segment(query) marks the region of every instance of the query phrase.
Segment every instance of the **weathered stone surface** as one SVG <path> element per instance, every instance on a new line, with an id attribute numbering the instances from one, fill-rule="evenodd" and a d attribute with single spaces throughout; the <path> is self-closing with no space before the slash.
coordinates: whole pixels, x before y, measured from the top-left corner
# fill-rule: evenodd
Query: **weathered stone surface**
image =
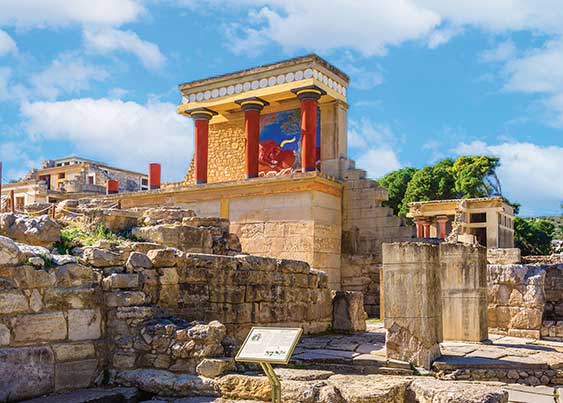
<path id="1" fill-rule="evenodd" d="M 170 224 L 182 222 L 183 219 L 186 218 L 195 217 L 195 212 L 191 210 L 174 207 L 159 207 L 157 208 L 150 208 L 143 211 L 139 221 L 141 225 L 149 226 L 161 224 Z"/>
<path id="2" fill-rule="evenodd" d="M 217 396 L 214 381 L 207 378 L 183 374 L 174 374 L 168 371 L 152 369 L 136 369 L 138 370 L 123 371 L 117 374 L 117 380 L 118 382 L 128 386 L 134 386 L 146 392 L 158 394 L 166 396 L 181 396 L 200 395 Z"/>
<path id="3" fill-rule="evenodd" d="M 29 307 L 27 299 L 22 291 L 16 290 L 10 290 L 8 291 L 0 291 L 0 314 L 14 314 L 28 311 Z"/>
<path id="4" fill-rule="evenodd" d="M 0 266 L 7 265 L 16 265 L 22 262 L 26 258 L 23 254 L 20 249 L 13 240 L 9 238 L 4 236 L 0 236 Z"/>
<path id="5" fill-rule="evenodd" d="M 68 336 L 70 341 L 93 340 L 101 337 L 101 322 L 102 316 L 100 310 L 73 310 L 68 310 Z"/>
<path id="6" fill-rule="evenodd" d="M 122 256 L 118 253 L 109 250 L 96 247 L 83 247 L 83 253 L 82 257 L 85 262 L 89 265 L 95 267 L 111 267 L 118 266 L 124 263 Z"/>
<path id="7" fill-rule="evenodd" d="M 443 243 L 439 246 L 441 274 L 443 338 L 449 340 L 479 342 L 488 339 L 487 302 L 487 284 L 486 251 L 485 247 L 461 244 Z"/>
<path id="8" fill-rule="evenodd" d="M 143 305 L 145 302 L 145 293 L 138 291 L 119 291 L 121 292 L 105 293 L 106 303 L 108 307 L 130 306 L 139 305 Z"/>
<path id="9" fill-rule="evenodd" d="M 26 265 L 15 268 L 14 273 L 14 278 L 19 288 L 45 288 L 53 286 L 56 282 L 56 276 L 52 273 L 45 271 L 44 269 Z"/>
<path id="10" fill-rule="evenodd" d="M 26 403 L 133 403 L 138 401 L 142 398 L 140 393 L 136 388 L 116 387 L 107 387 L 81 389 L 70 392 L 55 394 L 26 401 Z"/>
<path id="11" fill-rule="evenodd" d="M 92 386 L 98 374 L 98 363 L 96 359 L 89 359 L 91 360 L 71 361 L 56 364 L 55 379 L 55 391 L 57 392 Z"/>
<path id="12" fill-rule="evenodd" d="M 35 347 L 10 348 L 0 349 L 0 401 L 16 401 L 51 392 L 53 391 L 54 385 L 55 370 L 54 365 L 54 355 L 49 346 L 37 346 Z"/>
<path id="13" fill-rule="evenodd" d="M 332 329 L 337 332 L 343 332 L 348 333 L 365 331 L 367 315 L 364 310 L 364 302 L 363 293 L 359 292 L 345 291 L 332 291 L 332 298 L 333 314 L 332 325 Z"/>
<path id="14" fill-rule="evenodd" d="M 126 267 L 128 271 L 140 271 L 144 269 L 148 269 L 152 268 L 152 263 L 146 254 L 137 252 L 132 252 L 129 256 L 126 263 Z"/>
<path id="15" fill-rule="evenodd" d="M 367 403 L 371 402 L 386 403 L 401 403 L 405 401 L 404 398 L 406 389 L 410 382 L 408 378 L 402 377 L 373 375 L 336 375 L 328 379 L 328 383 L 336 387 L 340 392 L 346 403 Z"/>
<path id="16" fill-rule="evenodd" d="M 14 240 L 26 243 L 32 245 L 42 246 L 47 248 L 51 248 L 55 242 L 60 241 L 60 234 L 61 228 L 59 224 L 47 215 L 36 217 L 23 216 L 10 213 L 0 214 L 0 235 L 6 236 Z"/>
<path id="17" fill-rule="evenodd" d="M 431 403 L 508 403 L 508 393 L 498 387 L 493 387 L 475 383 L 453 382 L 454 381 L 446 382 L 426 377 L 424 378 L 415 378 L 409 386 L 406 393 L 406 402 Z"/>
<path id="18" fill-rule="evenodd" d="M 50 341 L 55 341 L 64 340 L 67 336 L 67 324 L 64 316 L 62 312 L 50 312 L 46 313 L 23 315 L 17 317 L 13 328 L 15 341 L 23 342 Z"/>
<path id="19" fill-rule="evenodd" d="M 5 325 L 0 323 L 0 346 L 5 346 L 10 344 L 10 339 L 11 337 L 9 328 Z"/>
<path id="20" fill-rule="evenodd" d="M 271 386 L 267 377 L 263 376 L 250 376 L 235 374 L 223 376 L 216 382 L 222 397 L 234 399 L 253 399 L 263 401 L 269 401 L 271 396 Z"/>
<path id="21" fill-rule="evenodd" d="M 153 267 L 157 268 L 164 267 L 174 267 L 178 263 L 179 259 L 178 259 L 182 254 L 178 249 L 172 248 L 168 248 L 162 249 L 151 250 L 146 254 L 152 263 Z"/>
<path id="22" fill-rule="evenodd" d="M 211 253 L 213 245 L 213 239 L 211 231 L 205 229 L 187 225 L 171 224 L 160 225 L 144 227 L 138 227 L 133 230 L 133 235 L 144 240 L 161 244 L 176 248 L 184 252 L 205 253 Z"/>
<path id="23" fill-rule="evenodd" d="M 433 360 L 440 356 L 439 343 L 442 339 L 442 319 L 439 250 L 437 245 L 426 243 L 395 243 L 393 244 L 383 244 L 383 248 L 385 328 L 387 329 L 386 350 L 388 358 L 411 362 L 418 366 L 430 369 Z"/>
<path id="24" fill-rule="evenodd" d="M 234 369 L 234 360 L 231 358 L 223 358 L 219 359 L 215 358 L 206 358 L 201 361 L 196 368 L 197 374 L 208 378 L 215 378 L 221 375 L 230 370 Z"/>
<path id="25" fill-rule="evenodd" d="M 89 342 L 83 342 L 81 343 L 70 343 L 54 344 L 52 345 L 55 356 L 57 362 L 82 360 L 89 358 L 93 358 L 95 355 L 95 348 L 93 343 Z"/>
<path id="26" fill-rule="evenodd" d="M 103 286 L 105 290 L 114 289 L 121 289 L 138 288 L 140 284 L 139 278 L 139 274 L 133 273 L 114 273 L 109 276 L 103 279 Z"/>

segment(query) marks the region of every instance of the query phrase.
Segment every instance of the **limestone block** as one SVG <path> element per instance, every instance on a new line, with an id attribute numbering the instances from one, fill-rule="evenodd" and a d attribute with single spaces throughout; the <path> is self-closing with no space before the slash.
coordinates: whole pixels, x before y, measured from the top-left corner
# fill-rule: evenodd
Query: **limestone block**
<path id="1" fill-rule="evenodd" d="M 112 267 L 121 265 L 124 263 L 122 255 L 118 253 L 105 249 L 94 247 L 83 247 L 83 258 L 87 263 L 89 265 L 95 267 Z"/>
<path id="2" fill-rule="evenodd" d="M 24 242 L 27 244 L 51 248 L 55 242 L 60 241 L 60 236 L 61 226 L 48 215 L 33 217 L 8 213 L 0 214 L 0 234 L 20 242 Z"/>
<path id="3" fill-rule="evenodd" d="M 42 310 L 43 306 L 42 300 L 42 296 L 41 295 L 37 289 L 33 289 L 29 298 L 29 303 L 30 309 L 34 312 L 38 312 Z"/>
<path id="4" fill-rule="evenodd" d="M 105 302 L 108 307 L 115 307 L 126 306 L 143 305 L 145 302 L 145 294 L 140 291 L 121 291 L 119 292 L 105 293 Z"/>
<path id="5" fill-rule="evenodd" d="M 487 288 L 486 249 L 478 246 L 459 244 L 441 243 L 440 248 L 440 257 L 441 277 L 443 334 L 444 340 L 479 342 L 488 339 L 487 302 Z"/>
<path id="6" fill-rule="evenodd" d="M 13 328 L 14 332 L 14 340 L 19 342 L 54 341 L 64 340 L 67 336 L 67 323 L 62 312 L 50 312 L 46 313 L 22 315 L 15 319 L 15 323 Z"/>
<path id="7" fill-rule="evenodd" d="M 410 382 L 409 378 L 394 376 L 370 375 L 336 375 L 328 379 L 329 383 L 337 388 L 346 402 L 355 403 L 371 402 L 386 403 L 391 403 L 404 402 L 404 398 L 406 389 Z"/>
<path id="8" fill-rule="evenodd" d="M 27 312 L 29 308 L 28 301 L 22 291 L 16 290 L 9 290 L 4 291 L 0 291 L 0 314 L 14 314 L 18 313 Z"/>
<path id="9" fill-rule="evenodd" d="M 113 355 L 111 358 L 114 369 L 122 370 L 135 368 L 136 359 L 137 357 L 136 353 L 132 352 L 121 352 Z"/>
<path id="10" fill-rule="evenodd" d="M 144 269 L 148 269 L 152 268 L 152 263 L 146 254 L 137 252 L 132 252 L 129 256 L 126 264 L 126 268 L 130 271 L 140 271 Z"/>
<path id="11" fill-rule="evenodd" d="M 476 383 L 449 381 L 445 382 L 427 377 L 417 377 L 409 386 L 406 395 L 406 401 L 414 401 L 422 403 L 440 402 L 441 403 L 476 403 L 480 402 L 495 403 L 508 403 L 508 393 L 500 388 Z"/>
<path id="12" fill-rule="evenodd" d="M 36 346 L 32 347 L 10 348 L 0 349 L 0 401 L 18 401 L 42 395 L 53 391 L 54 387 L 55 370 L 54 365 L 54 354 L 49 346 Z"/>
<path id="13" fill-rule="evenodd" d="M 140 284 L 139 278 L 139 274 L 133 273 L 114 273 L 109 276 L 103 279 L 103 286 L 105 290 L 112 289 L 119 289 L 138 288 Z"/>
<path id="14" fill-rule="evenodd" d="M 383 244 L 383 261 L 385 326 L 387 330 L 386 347 L 387 357 L 412 362 L 416 365 L 429 369 L 433 360 L 440 355 L 439 343 L 442 339 L 442 320 L 439 251 L 438 246 L 427 243 L 416 243 L 403 243 Z"/>
<path id="15" fill-rule="evenodd" d="M 70 341 L 93 340 L 101 337 L 101 312 L 98 310 L 68 310 L 68 336 Z"/>
<path id="16" fill-rule="evenodd" d="M 347 333 L 358 332 L 366 331 L 366 323 L 367 315 L 364 310 L 364 300 L 362 292 L 342 291 L 332 291 L 332 298 L 333 318 L 332 327 L 334 331 Z"/>
<path id="17" fill-rule="evenodd" d="M 23 254 L 20 249 L 13 240 L 9 238 L 4 236 L 0 236 L 0 266 L 7 265 L 17 265 L 21 263 L 25 260 L 25 256 Z"/>
<path id="18" fill-rule="evenodd" d="M 32 266 L 20 266 L 14 269 L 14 278 L 19 288 L 44 288 L 53 286 L 56 282 L 56 278 L 54 273 L 50 273 L 41 268 L 36 268 Z"/>
<path id="19" fill-rule="evenodd" d="M 82 342 L 80 343 L 68 343 L 54 344 L 52 345 L 55 356 L 57 362 L 74 361 L 86 359 L 95 357 L 95 348 L 93 342 Z"/>
<path id="20" fill-rule="evenodd" d="M 95 279 L 95 273 L 93 269 L 79 264 L 72 263 L 70 264 L 66 264 L 55 269 L 55 274 L 58 287 L 73 287 L 91 284 Z"/>
<path id="21" fill-rule="evenodd" d="M 5 325 L 0 323 L 0 346 L 5 346 L 10 344 L 10 340 L 11 336 L 10 333 L 10 329 Z"/>
<path id="22" fill-rule="evenodd" d="M 168 371 L 156 369 L 135 369 L 137 370 L 122 371 L 117 374 L 117 382 L 125 385 L 134 386 L 143 391 L 164 396 L 217 396 L 215 383 L 212 379 L 186 374 L 175 374 Z"/>
<path id="23" fill-rule="evenodd" d="M 263 376 L 248 376 L 236 374 L 231 374 L 223 377 L 218 380 L 217 384 L 222 396 L 227 398 L 236 399 L 255 399 L 261 401 L 270 401 L 271 395 L 271 386 L 267 377 Z"/>
<path id="24" fill-rule="evenodd" d="M 65 362 L 56 364 L 55 391 L 58 392 L 74 389 L 84 388 L 92 386 L 98 374 L 98 361 L 95 359 L 88 359 L 90 360 L 73 361 Z"/>
<path id="25" fill-rule="evenodd" d="M 498 264 L 502 265 L 511 264 L 517 264 L 521 263 L 521 253 L 520 249 L 516 248 L 488 248 L 487 251 L 487 260 L 488 264 Z"/>
<path id="26" fill-rule="evenodd" d="M 177 272 L 176 268 L 172 267 L 167 267 L 169 268 L 160 268 L 158 269 L 160 284 L 165 285 L 173 285 L 178 284 L 179 280 L 178 272 Z"/>
<path id="27" fill-rule="evenodd" d="M 182 254 L 178 249 L 172 248 L 162 249 L 150 250 L 147 254 L 148 258 L 151 260 L 153 267 L 157 268 L 164 267 L 174 267 L 179 262 L 179 258 Z"/>
<path id="28" fill-rule="evenodd" d="M 50 309 L 66 309 L 73 308 L 77 309 L 94 307 L 99 303 L 98 298 L 99 294 L 95 288 L 89 287 L 84 288 L 80 287 L 74 287 L 70 288 L 52 288 L 44 290 L 44 305 Z"/>
<path id="29" fill-rule="evenodd" d="M 196 370 L 197 374 L 209 378 L 215 378 L 221 375 L 230 370 L 234 369 L 235 365 L 233 358 L 205 358 L 197 365 Z"/>

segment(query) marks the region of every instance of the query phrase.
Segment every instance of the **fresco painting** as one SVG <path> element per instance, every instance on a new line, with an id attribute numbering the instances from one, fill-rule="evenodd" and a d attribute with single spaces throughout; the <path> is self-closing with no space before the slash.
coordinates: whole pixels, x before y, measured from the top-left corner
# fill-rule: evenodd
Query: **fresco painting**
<path id="1" fill-rule="evenodd" d="M 265 176 L 290 174 L 296 169 L 301 169 L 301 111 L 299 109 L 285 111 L 262 115 L 260 125 L 259 162 L 259 176 Z M 320 111 L 318 112 L 317 137 L 317 161 L 320 160 Z"/>

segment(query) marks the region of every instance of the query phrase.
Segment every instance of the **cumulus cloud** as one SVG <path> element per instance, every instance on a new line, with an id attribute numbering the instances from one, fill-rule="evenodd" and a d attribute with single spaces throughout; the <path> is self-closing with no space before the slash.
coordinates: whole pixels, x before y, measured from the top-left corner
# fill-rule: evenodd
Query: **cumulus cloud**
<path id="1" fill-rule="evenodd" d="M 508 40 L 500 43 L 495 47 L 491 49 L 484 50 L 481 54 L 481 60 L 485 62 L 502 62 L 506 61 L 510 59 L 515 55 L 516 51 L 516 46 L 512 40 Z"/>
<path id="2" fill-rule="evenodd" d="M 166 59 L 156 44 L 140 39 L 137 34 L 131 31 L 124 31 L 112 28 L 105 28 L 103 29 L 85 29 L 84 34 L 85 44 L 88 50 L 99 53 L 104 54 L 116 51 L 122 51 L 134 54 L 148 69 L 160 69 L 165 63 Z"/>
<path id="3" fill-rule="evenodd" d="M 503 192 L 508 199 L 522 204 L 521 215 L 553 214 L 560 214 L 560 204 L 563 199 L 563 182 L 560 177 L 563 170 L 563 147 L 557 146 L 547 146 L 543 147 L 535 144 L 519 142 L 493 144 L 477 141 L 470 143 L 461 143 L 453 151 L 460 155 L 490 155 L 500 157 L 501 166 L 498 170 L 498 175 L 503 187 Z"/>
<path id="4" fill-rule="evenodd" d="M 378 124 L 366 119 L 362 119 L 358 121 L 352 120 L 350 123 L 348 133 L 348 146 L 355 155 L 355 159 L 358 167 L 367 171 L 370 177 L 375 178 L 381 177 L 388 173 L 401 167 L 401 164 L 394 148 L 396 136 L 390 128 L 384 125 Z"/>
<path id="5" fill-rule="evenodd" d="M 0 10 L 0 25 L 6 26 L 29 27 L 61 26 L 73 24 L 118 25 L 135 20 L 144 10 L 140 1 L 134 0 L 97 0 L 93 2 L 89 0 L 2 0 Z"/>
<path id="6" fill-rule="evenodd" d="M 42 98 L 53 99 L 57 98 L 62 93 L 71 94 L 75 94 L 85 90 L 89 90 L 93 81 L 101 81 L 107 78 L 109 74 L 105 69 L 99 66 L 90 65 L 82 59 L 71 54 L 63 54 L 55 59 L 48 68 L 34 75 L 31 79 L 32 86 L 34 87 L 34 94 Z"/>
<path id="7" fill-rule="evenodd" d="M 58 102 L 38 102 L 23 104 L 21 110 L 25 122 L 25 129 L 35 140 L 61 140 L 70 142 L 74 147 L 76 153 L 90 156 L 121 167 L 142 171 L 146 171 L 148 162 L 161 162 L 163 166 L 163 175 L 169 180 L 180 180 L 189 166 L 193 150 L 193 131 L 191 121 L 177 114 L 175 106 L 171 103 L 149 102 L 145 104 L 105 98 L 99 99 L 84 98 Z"/>
<path id="8" fill-rule="evenodd" d="M 14 53 L 17 51 L 17 47 L 15 41 L 4 31 L 0 29 L 0 57 L 9 53 Z"/>

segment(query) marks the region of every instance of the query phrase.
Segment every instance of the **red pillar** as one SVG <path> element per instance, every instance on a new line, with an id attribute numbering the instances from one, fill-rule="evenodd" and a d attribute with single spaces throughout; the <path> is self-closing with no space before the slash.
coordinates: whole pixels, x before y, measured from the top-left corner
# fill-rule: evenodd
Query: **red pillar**
<path id="1" fill-rule="evenodd" d="M 206 108 L 197 108 L 192 110 L 186 111 L 194 120 L 194 148 L 195 152 L 194 159 L 194 177 L 196 184 L 203 184 L 207 183 L 208 165 L 208 144 L 209 122 L 213 116 L 217 114 L 217 113 Z"/>
<path id="2" fill-rule="evenodd" d="M 327 92 L 316 86 L 309 86 L 292 90 L 298 97 L 301 102 L 301 137 L 302 159 L 302 172 L 316 170 L 316 150 L 318 110 L 318 99 Z"/>
<path id="3" fill-rule="evenodd" d="M 426 238 L 430 238 L 430 222 L 424 222 L 423 225 L 423 237 Z"/>
<path id="4" fill-rule="evenodd" d="M 111 194 L 115 194 L 119 193 L 119 181 L 115 180 L 109 179 L 106 184 L 106 192 L 108 195 Z"/>
<path id="5" fill-rule="evenodd" d="M 149 184 L 149 189 L 160 189 L 161 185 L 161 165 L 158 163 L 150 163 L 149 166 L 148 180 Z"/>
<path id="6" fill-rule="evenodd" d="M 420 219 L 415 219 L 414 222 L 416 226 L 416 237 L 419 238 L 423 238 L 424 236 L 423 226 L 424 220 Z"/>
<path id="7" fill-rule="evenodd" d="M 447 216 L 439 216 L 438 218 L 437 216 L 438 228 L 438 237 L 441 239 L 445 239 L 447 235 L 446 232 L 446 225 L 448 221 L 449 220 Z"/>
<path id="8" fill-rule="evenodd" d="M 253 178 L 258 176 L 259 166 L 259 146 L 260 124 L 260 113 L 265 106 L 270 104 L 266 101 L 257 97 L 253 97 L 234 101 L 239 104 L 244 112 L 244 123 L 246 143 L 245 150 L 245 172 L 247 178 Z"/>

